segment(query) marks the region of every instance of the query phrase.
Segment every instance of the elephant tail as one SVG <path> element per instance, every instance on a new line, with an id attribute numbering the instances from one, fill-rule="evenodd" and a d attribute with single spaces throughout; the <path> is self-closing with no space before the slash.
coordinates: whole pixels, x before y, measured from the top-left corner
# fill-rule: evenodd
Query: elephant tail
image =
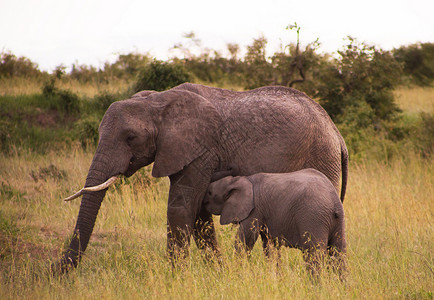
<path id="1" fill-rule="evenodd" d="M 348 151 L 344 141 L 342 139 L 341 150 L 341 159 L 342 177 L 342 181 L 341 192 L 340 199 L 343 204 L 346 192 L 346 191 L 348 176 Z"/>

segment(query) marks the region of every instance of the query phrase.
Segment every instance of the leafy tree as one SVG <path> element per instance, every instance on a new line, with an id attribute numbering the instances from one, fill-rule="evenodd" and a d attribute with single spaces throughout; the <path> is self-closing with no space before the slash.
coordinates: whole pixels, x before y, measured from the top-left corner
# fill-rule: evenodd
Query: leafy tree
<path id="1" fill-rule="evenodd" d="M 227 46 L 231 56 L 229 59 L 223 56 L 219 52 L 202 46 L 201 40 L 196 36 L 194 32 L 183 34 L 183 41 L 174 45 L 171 50 L 177 51 L 183 58 L 174 57 L 173 61 L 182 65 L 192 74 L 194 78 L 202 82 L 223 84 L 228 83 L 232 84 L 237 83 L 241 84 L 240 68 L 241 64 L 238 58 L 239 46 L 236 44 L 228 44 Z"/>
<path id="2" fill-rule="evenodd" d="M 247 47 L 247 53 L 244 59 L 244 62 L 246 66 L 245 81 L 246 79 L 246 88 L 250 89 L 255 88 L 266 85 L 268 85 L 273 82 L 273 71 L 271 63 L 267 60 L 266 53 L 266 46 L 268 41 L 264 36 L 254 39 L 252 45 Z"/>
<path id="3" fill-rule="evenodd" d="M 369 116 L 373 120 L 388 120 L 393 118 L 399 110 L 393 99 L 392 89 L 398 84 L 402 70 L 400 65 L 389 51 L 385 51 L 381 49 L 361 43 L 348 36 L 349 43 L 343 50 L 338 51 L 339 57 L 330 62 L 328 65 L 323 66 L 323 70 L 318 75 L 319 82 L 315 96 L 319 98 L 320 102 L 334 120 L 341 121 L 348 111 L 352 111 L 354 116 L 354 111 L 363 111 L 364 116 L 370 110 Z"/>
<path id="4" fill-rule="evenodd" d="M 237 62 L 240 49 L 239 44 L 229 43 L 225 46 L 227 46 L 227 49 L 230 54 L 230 60 L 235 61 Z"/>
<path id="5" fill-rule="evenodd" d="M 128 80 L 137 76 L 138 72 L 146 66 L 151 60 L 148 54 L 131 53 L 127 54 L 120 54 L 115 62 L 111 64 L 107 61 L 104 65 L 104 67 L 99 69 L 90 65 L 85 65 L 73 64 L 72 69 L 68 75 L 71 78 L 83 82 L 104 82 L 112 78 L 124 79 Z"/>
<path id="6" fill-rule="evenodd" d="M 13 54 L 9 52 L 0 52 L 0 77 L 35 77 L 39 76 L 44 73 L 38 69 L 38 65 L 29 59 L 25 57 L 18 57 Z"/>
<path id="7" fill-rule="evenodd" d="M 183 36 L 184 41 L 182 42 L 176 43 L 171 49 L 171 50 L 175 50 L 180 52 L 183 56 L 184 60 L 194 60 L 196 56 L 195 52 L 203 53 L 208 52 L 210 52 L 210 50 L 205 51 L 201 48 L 202 43 L 201 39 L 197 38 L 195 33 L 192 31 L 188 33 L 184 33 Z"/>
<path id="8" fill-rule="evenodd" d="M 98 71 L 96 67 L 92 66 L 84 65 L 73 64 L 70 72 L 69 75 L 70 78 L 77 80 L 84 83 L 95 81 L 100 77 L 98 73 L 100 72 Z"/>
<path id="9" fill-rule="evenodd" d="M 134 92 L 138 92 L 144 90 L 148 90 L 163 91 L 178 85 L 182 83 L 187 82 L 191 80 L 191 76 L 187 73 L 185 69 L 182 65 L 165 62 L 157 60 L 154 60 L 139 72 L 138 79 L 133 87 Z"/>
<path id="10" fill-rule="evenodd" d="M 142 69 L 151 62 L 151 58 L 147 53 L 143 54 L 137 53 L 131 53 L 127 54 L 120 54 L 117 59 L 114 63 L 110 65 L 111 64 L 106 63 L 104 67 L 104 73 L 110 77 L 125 78 L 127 79 L 135 77 L 139 72 Z"/>
<path id="11" fill-rule="evenodd" d="M 74 93 L 69 90 L 60 89 L 55 86 L 56 80 L 62 76 L 60 72 L 61 67 L 57 67 L 55 74 L 50 75 L 51 77 L 49 81 L 45 83 L 42 89 L 42 94 L 50 103 L 52 108 L 57 110 L 63 113 L 71 114 L 80 112 L 80 99 L 77 94 Z"/>
<path id="12" fill-rule="evenodd" d="M 324 61 L 325 57 L 316 53 L 316 51 L 319 47 L 319 43 L 316 41 L 307 45 L 304 50 L 300 50 L 298 45 L 294 44 L 288 44 L 281 52 L 277 52 L 272 56 L 272 61 L 274 72 L 274 84 L 291 87 L 295 87 L 308 93 L 311 94 L 314 89 L 312 85 L 316 84 L 311 80 L 315 80 L 313 74 L 317 73 L 322 62 Z M 286 53 L 286 49 L 288 49 L 288 53 Z"/>
<path id="13" fill-rule="evenodd" d="M 406 46 L 403 46 L 393 51 L 394 56 L 398 62 L 403 63 L 403 70 L 405 75 L 409 77 L 411 82 L 422 86 L 426 86 L 432 84 L 434 79 L 434 43 L 419 43 Z"/>

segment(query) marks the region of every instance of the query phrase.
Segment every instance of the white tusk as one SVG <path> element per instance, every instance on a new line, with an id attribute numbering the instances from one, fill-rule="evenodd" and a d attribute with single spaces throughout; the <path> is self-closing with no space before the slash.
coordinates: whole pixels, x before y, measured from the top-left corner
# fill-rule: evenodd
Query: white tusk
<path id="1" fill-rule="evenodd" d="M 81 189 L 81 190 L 74 194 L 62 200 L 66 201 L 70 201 L 77 198 L 83 194 L 83 189 Z"/>
<path id="2" fill-rule="evenodd" d="M 117 176 L 114 176 L 110 178 L 105 182 L 99 185 L 91 187 L 87 187 L 83 188 L 73 195 L 70 196 L 64 199 L 64 201 L 70 201 L 77 198 L 83 194 L 83 192 L 88 191 L 94 192 L 95 191 L 99 191 L 103 190 L 107 188 L 115 182 L 118 178 Z"/>
<path id="3" fill-rule="evenodd" d="M 86 187 L 81 190 L 85 191 L 100 191 L 107 188 L 115 182 L 118 178 L 117 176 L 114 176 L 110 178 L 105 182 L 99 185 L 91 187 Z"/>

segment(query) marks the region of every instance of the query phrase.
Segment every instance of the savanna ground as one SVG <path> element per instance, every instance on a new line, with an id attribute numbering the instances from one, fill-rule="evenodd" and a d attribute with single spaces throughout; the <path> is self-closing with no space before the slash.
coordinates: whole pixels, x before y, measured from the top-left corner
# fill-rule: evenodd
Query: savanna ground
<path id="1" fill-rule="evenodd" d="M 75 225 L 80 200 L 66 203 L 61 200 L 82 186 L 94 152 L 93 145 L 84 149 L 79 143 L 71 142 L 43 152 L 36 152 L 18 147 L 8 154 L 0 154 L 0 299 L 34 298 L 39 299 L 102 298 L 211 299 L 297 299 L 301 298 L 318 299 L 396 299 L 432 299 L 434 286 L 433 228 L 434 198 L 434 166 L 432 156 L 423 157 L 415 151 L 404 147 L 388 159 L 365 156 L 350 161 L 348 190 L 344 205 L 346 217 L 348 251 L 347 256 L 348 272 L 345 282 L 340 282 L 334 273 L 324 269 L 320 283 L 312 282 L 305 270 L 301 252 L 291 249 L 283 249 L 279 267 L 264 258 L 259 241 L 255 247 L 251 259 L 237 257 L 232 250 L 236 226 L 220 226 L 215 216 L 216 226 L 223 261 L 222 265 L 205 261 L 192 240 L 190 254 L 184 263 L 174 270 L 166 257 L 166 211 L 168 188 L 168 179 L 152 179 L 149 166 L 110 188 L 102 205 L 91 240 L 80 268 L 61 277 L 53 277 L 49 271 L 50 264 L 59 258 Z M 397 102 L 409 118 L 420 112 L 433 113 L 434 88 L 402 88 L 396 91 Z M 13 95 L 28 94 L 41 87 L 11 87 L 4 85 L 10 89 L 3 94 Z M 97 93 L 98 87 L 68 86 L 87 95 Z"/>

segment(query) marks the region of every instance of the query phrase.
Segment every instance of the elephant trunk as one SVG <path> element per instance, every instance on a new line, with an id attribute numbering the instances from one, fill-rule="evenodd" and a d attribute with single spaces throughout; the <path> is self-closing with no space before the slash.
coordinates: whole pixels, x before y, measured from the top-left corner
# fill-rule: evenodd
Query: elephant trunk
<path id="1" fill-rule="evenodd" d="M 64 254 L 60 262 L 53 271 L 57 273 L 62 273 L 66 272 L 70 269 L 77 266 L 87 246 L 92 233 L 98 212 L 107 189 L 107 188 L 100 191 L 91 192 L 84 190 L 79 212 L 76 224 L 70 244 L 67 250 Z M 108 170 L 108 164 L 103 162 L 97 154 L 96 154 L 93 160 L 86 180 L 85 187 L 92 187 L 100 184 L 106 181 L 110 174 Z"/>

